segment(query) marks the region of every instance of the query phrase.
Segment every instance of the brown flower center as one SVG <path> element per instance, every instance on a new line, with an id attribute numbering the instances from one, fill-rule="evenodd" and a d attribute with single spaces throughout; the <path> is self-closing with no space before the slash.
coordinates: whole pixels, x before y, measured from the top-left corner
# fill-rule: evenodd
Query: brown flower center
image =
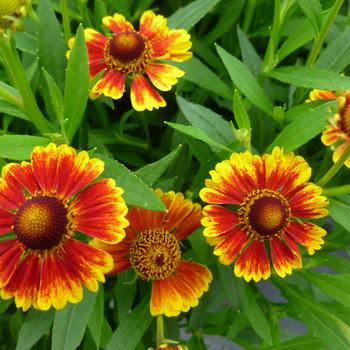
<path id="1" fill-rule="evenodd" d="M 146 39 L 140 34 L 136 32 L 124 32 L 113 35 L 113 37 L 108 40 L 104 54 L 106 63 L 110 69 L 114 69 L 126 73 L 137 73 L 144 69 L 151 61 L 151 54 L 150 47 Z"/>
<path id="2" fill-rule="evenodd" d="M 58 245 L 66 234 L 68 221 L 67 214 L 67 210 L 62 201 L 54 197 L 44 196 L 38 196 L 27 200 L 19 209 L 16 214 L 14 222 L 14 230 L 19 241 L 29 248 L 35 250 L 40 250 L 51 249 Z"/>
<path id="3" fill-rule="evenodd" d="M 133 267 L 143 280 L 155 280 L 164 279 L 174 273 L 180 262 L 181 258 L 181 253 L 179 243 L 173 234 L 171 234 L 163 230 L 156 229 L 152 230 L 147 230 L 140 233 L 130 246 L 129 251 L 130 260 Z"/>
<path id="4" fill-rule="evenodd" d="M 341 129 L 346 135 L 350 137 L 350 92 L 346 92 L 341 96 L 338 97 L 337 102 L 338 100 L 339 109 L 339 113 L 340 117 L 338 121 L 338 124 Z"/>
<path id="5" fill-rule="evenodd" d="M 280 234 L 287 224 L 290 217 L 290 210 L 287 202 L 283 196 L 280 193 L 265 189 L 261 190 L 255 190 L 246 197 L 239 210 L 240 222 L 246 232 L 254 239 L 264 240 Z"/>

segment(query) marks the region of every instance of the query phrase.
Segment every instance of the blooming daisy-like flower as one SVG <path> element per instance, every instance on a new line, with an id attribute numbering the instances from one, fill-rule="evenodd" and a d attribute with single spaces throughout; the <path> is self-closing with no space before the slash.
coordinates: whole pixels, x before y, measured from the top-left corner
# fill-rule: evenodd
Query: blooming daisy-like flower
<path id="1" fill-rule="evenodd" d="M 327 99 L 332 100 L 336 100 L 338 105 L 338 113 L 336 113 L 329 118 L 327 128 L 323 133 L 321 139 L 324 145 L 334 147 L 333 160 L 335 162 L 340 158 L 350 141 L 350 91 L 345 91 L 338 95 L 334 91 L 324 90 L 318 90 L 316 89 L 310 92 L 310 101 Z M 350 167 L 350 156 L 345 162 L 346 167 Z"/>
<path id="2" fill-rule="evenodd" d="M 51 144 L 46 147 L 35 147 L 32 154 L 31 162 L 11 163 L 4 166 L 0 183 L 0 255 L 0 296 L 5 299 L 15 297 L 16 306 L 27 310 L 32 306 L 41 310 L 47 310 L 52 306 L 57 309 L 63 308 L 67 302 L 78 303 L 83 297 L 82 284 L 92 291 L 98 290 L 98 281 L 104 282 L 104 274 L 112 268 L 113 260 L 109 254 L 80 240 L 76 232 L 111 243 L 116 243 L 123 239 L 128 222 L 125 218 L 127 208 L 121 195 L 123 190 L 117 187 L 113 179 L 103 179 L 91 184 L 103 171 L 104 165 L 101 160 L 94 158 L 90 159 L 86 151 L 78 153 L 72 148 L 66 145 L 58 146 Z"/>
<path id="3" fill-rule="evenodd" d="M 202 296 L 203 292 L 208 290 L 208 286 L 212 279 L 212 275 L 209 269 L 202 265 L 191 261 L 183 260 L 181 256 L 180 241 L 184 239 L 200 226 L 201 210 L 199 204 L 193 204 L 190 200 L 184 199 L 183 194 L 171 192 L 164 193 L 158 188 L 155 192 L 167 207 L 166 212 L 157 212 L 135 207 L 129 210 L 127 217 L 131 225 L 126 228 L 126 238 L 118 245 L 109 245 L 93 239 L 92 244 L 107 251 L 114 257 L 114 269 L 108 274 L 114 274 L 132 267 L 143 280 L 152 281 L 152 291 L 150 309 L 152 315 L 178 316 L 182 311 L 187 311 L 198 304 L 198 299 Z"/>
<path id="4" fill-rule="evenodd" d="M 131 78 L 131 104 L 136 111 L 149 110 L 165 106 L 166 102 L 161 96 L 151 85 L 149 81 L 158 89 L 162 91 L 169 91 L 177 82 L 179 77 L 183 76 L 184 72 L 176 67 L 162 62 L 162 60 L 176 61 L 181 62 L 187 60 L 192 57 L 192 53 L 188 51 L 191 47 L 190 35 L 184 29 L 168 29 L 166 18 L 151 11 L 145 11 L 141 18 L 138 32 L 122 15 L 117 13 L 103 18 L 103 23 L 112 33 L 108 38 L 91 28 L 85 29 L 85 35 L 88 53 L 91 77 L 104 70 L 105 72 L 92 89 L 90 95 L 93 99 L 98 97 L 102 94 L 115 99 L 121 98 L 125 90 L 125 80 L 127 76 Z M 69 47 L 73 48 L 74 38 L 69 41 Z"/>
<path id="5" fill-rule="evenodd" d="M 26 15 L 28 7 L 30 6 L 32 0 L 0 0 L 0 32 L 6 28 L 11 28 L 13 31 L 21 27 L 21 19 Z"/>
<path id="6" fill-rule="evenodd" d="M 280 278 L 292 273 L 292 269 L 301 267 L 301 257 L 297 243 L 305 247 L 309 254 L 313 254 L 324 242 L 322 238 L 327 232 L 313 223 L 304 220 L 320 218 L 328 214 L 326 207 L 328 203 L 326 197 L 321 195 L 322 189 L 314 184 L 308 182 L 311 175 L 311 169 L 303 158 L 292 153 L 284 154 L 280 148 L 276 147 L 271 154 L 253 155 L 249 152 L 241 153 L 233 153 L 230 158 L 217 164 L 214 170 L 210 171 L 211 179 L 205 180 L 206 187 L 199 192 L 203 201 L 212 204 L 204 207 L 202 225 L 205 226 L 204 233 L 209 244 L 215 246 L 214 254 L 219 256 L 219 260 L 222 264 L 229 265 L 235 261 L 234 274 L 239 277 L 243 276 L 246 281 L 270 278 L 270 263 L 268 255 L 271 255 L 272 264 Z"/>

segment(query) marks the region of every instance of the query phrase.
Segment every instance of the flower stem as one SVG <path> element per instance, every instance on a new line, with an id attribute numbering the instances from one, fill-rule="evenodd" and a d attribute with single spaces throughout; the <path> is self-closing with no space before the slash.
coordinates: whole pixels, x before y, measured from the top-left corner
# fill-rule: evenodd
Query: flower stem
<path id="1" fill-rule="evenodd" d="M 334 187 L 324 188 L 322 194 L 328 197 L 341 195 L 348 194 L 350 193 L 350 186 L 349 184 L 347 185 L 338 186 Z"/>
<path id="2" fill-rule="evenodd" d="M 12 47 L 8 37 L 4 33 L 0 35 L 0 54 L 2 58 L 3 64 L 19 92 L 22 98 L 24 110 L 25 110 L 28 117 L 32 122 L 41 134 L 50 133 L 54 131 L 54 128 L 44 116 L 40 110 L 37 104 L 31 89 L 24 70 L 20 60 L 16 49 Z"/>
<path id="3" fill-rule="evenodd" d="M 256 0 L 248 0 L 248 2 L 246 4 L 244 18 L 242 29 L 245 33 L 248 33 L 249 28 L 251 24 L 256 5 Z"/>
<path id="4" fill-rule="evenodd" d="M 334 4 L 330 10 L 330 12 L 323 25 L 318 36 L 317 37 L 314 42 L 311 50 L 306 62 L 305 66 L 310 67 L 308 66 L 312 66 L 316 59 L 321 49 L 328 32 L 336 17 L 342 5 L 344 0 L 336 0 Z"/>
<path id="5" fill-rule="evenodd" d="M 331 180 L 342 167 L 343 165 L 350 155 L 350 143 L 349 141 L 344 151 L 340 157 L 327 172 L 325 175 L 323 175 L 321 179 L 317 181 L 317 185 L 322 186 L 323 186 Z"/>
<path id="6" fill-rule="evenodd" d="M 157 323 L 156 340 L 157 347 L 158 347 L 163 343 L 165 338 L 164 337 L 164 320 L 163 315 L 158 315 L 156 319 Z"/>
<path id="7" fill-rule="evenodd" d="M 72 37 L 70 25 L 69 13 L 68 2 L 67 0 L 60 0 L 61 11 L 62 15 L 63 23 L 64 34 L 66 42 Z"/>

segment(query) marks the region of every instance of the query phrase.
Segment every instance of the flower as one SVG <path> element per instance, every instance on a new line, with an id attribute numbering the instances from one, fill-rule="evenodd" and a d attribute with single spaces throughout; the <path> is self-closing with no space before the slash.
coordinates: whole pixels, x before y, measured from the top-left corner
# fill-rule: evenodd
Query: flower
<path id="1" fill-rule="evenodd" d="M 154 348 L 150 348 L 147 350 L 188 350 L 188 347 L 186 345 L 174 344 L 164 343 L 159 346 L 160 347 Z"/>
<path id="2" fill-rule="evenodd" d="M 180 193 L 169 192 L 164 193 L 160 189 L 154 191 L 168 209 L 164 212 L 157 212 L 135 207 L 129 210 L 127 217 L 131 225 L 126 229 L 126 237 L 121 243 L 114 245 L 109 245 L 93 239 L 92 244 L 107 251 L 114 257 L 114 269 L 108 274 L 114 274 L 132 267 L 143 280 L 152 281 L 152 289 L 150 309 L 152 315 L 178 316 L 181 311 L 185 312 L 198 305 L 198 299 L 202 296 L 203 292 L 208 290 L 208 285 L 212 279 L 212 274 L 208 268 L 200 264 L 182 259 L 179 241 L 184 239 L 200 226 L 201 210 L 199 204 L 194 204 Z"/>
<path id="3" fill-rule="evenodd" d="M 103 24 L 113 33 L 109 38 L 90 28 L 85 30 L 85 36 L 88 52 L 91 77 L 104 70 L 105 72 L 91 90 L 90 96 L 93 100 L 102 94 L 115 99 L 120 99 L 125 91 L 125 77 L 131 77 L 131 104 L 136 111 L 151 110 L 155 108 L 164 107 L 166 103 L 159 93 L 150 85 L 149 79 L 158 90 L 167 91 L 184 75 L 183 71 L 174 66 L 164 63 L 159 60 L 165 60 L 182 62 L 192 57 L 192 53 L 188 51 L 191 47 L 190 36 L 184 29 L 168 29 L 166 18 L 151 11 L 145 11 L 140 20 L 139 32 L 135 30 L 132 24 L 125 19 L 121 14 L 116 13 L 112 16 L 103 17 Z M 68 44 L 71 49 L 75 41 L 73 37 Z M 144 77 L 145 73 L 149 80 Z"/>
<path id="4" fill-rule="evenodd" d="M 14 30 L 20 29 L 22 25 L 21 19 L 26 16 L 28 8 L 31 4 L 31 0 L 0 0 L 0 32 L 6 28 L 10 28 Z"/>
<path id="5" fill-rule="evenodd" d="M 350 91 L 342 91 L 339 95 L 332 91 L 316 89 L 310 92 L 310 100 L 312 101 L 316 100 L 333 99 L 337 101 L 338 107 L 338 113 L 336 113 L 329 118 L 327 128 L 323 132 L 321 139 L 324 145 L 331 146 L 335 149 L 333 155 L 333 162 L 336 162 L 344 152 L 350 141 Z M 346 167 L 350 167 L 350 157 L 349 156 L 345 162 Z"/>
<path id="6" fill-rule="evenodd" d="M 102 161 L 95 158 L 89 159 L 87 152 L 83 151 L 77 154 L 74 149 L 66 145 L 57 146 L 50 143 L 47 147 L 35 147 L 32 153 L 31 162 L 13 163 L 7 164 L 3 169 L 0 181 L 0 233 L 2 237 L 0 244 L 0 292 L 2 298 L 8 299 L 14 296 L 17 307 L 26 310 L 32 307 L 42 310 L 47 310 L 52 306 L 57 309 L 63 308 L 67 302 L 78 303 L 83 297 L 82 284 L 92 291 L 98 291 L 98 281 L 104 282 L 104 274 L 112 268 L 113 262 L 109 254 L 80 240 L 75 232 L 100 239 L 106 242 L 115 243 L 123 239 L 125 235 L 124 229 L 128 223 L 125 217 L 127 208 L 121 195 L 123 190 L 117 187 L 113 179 L 104 179 L 93 182 L 103 171 L 104 165 Z"/>
<path id="7" fill-rule="evenodd" d="M 292 273 L 292 268 L 301 268 L 301 257 L 297 242 L 305 247 L 309 254 L 313 254 L 324 242 L 321 237 L 327 234 L 325 230 L 312 223 L 301 219 L 314 219 L 323 217 L 328 214 L 326 207 L 328 203 L 326 197 L 321 196 L 322 189 L 314 184 L 308 182 L 311 175 L 311 169 L 303 158 L 292 153 L 284 154 L 283 150 L 276 146 L 271 154 L 253 155 L 249 152 L 241 153 L 233 153 L 230 158 L 217 164 L 214 170 L 210 171 L 211 178 L 205 181 L 206 187 L 200 191 L 200 196 L 203 201 L 212 205 L 204 206 L 202 224 L 205 228 L 203 232 L 209 244 L 215 246 L 214 254 L 219 256 L 219 261 L 223 264 L 228 265 L 235 261 L 234 273 L 238 277 L 243 276 L 246 281 L 270 278 L 270 264 L 267 251 L 271 253 L 272 263 L 277 273 L 281 277 Z"/>

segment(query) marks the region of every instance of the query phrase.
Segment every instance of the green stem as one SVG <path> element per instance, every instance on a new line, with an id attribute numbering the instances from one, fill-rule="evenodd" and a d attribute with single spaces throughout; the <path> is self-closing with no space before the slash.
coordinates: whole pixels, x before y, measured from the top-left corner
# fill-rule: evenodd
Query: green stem
<path id="1" fill-rule="evenodd" d="M 336 17 L 344 1 L 345 0 L 336 0 L 333 6 L 330 10 L 330 12 L 325 22 L 322 26 L 321 30 L 314 42 L 311 50 L 306 62 L 305 66 L 309 67 L 313 65 L 321 49 L 328 32 Z"/>
<path id="2" fill-rule="evenodd" d="M 337 161 L 327 172 L 321 179 L 317 181 L 317 185 L 322 186 L 323 186 L 331 180 L 337 173 L 342 167 L 346 160 L 349 158 L 350 154 L 350 143 L 349 141 L 344 151 L 340 157 Z"/>
<path id="3" fill-rule="evenodd" d="M 4 34 L 0 34 L 0 54 L 2 57 L 3 63 L 10 75 L 11 79 L 15 84 L 22 98 L 24 110 L 25 110 L 28 117 L 42 135 L 48 133 L 55 131 L 53 127 L 45 118 L 41 112 L 37 104 L 31 89 L 16 49 L 12 48 L 8 37 Z"/>
<path id="4" fill-rule="evenodd" d="M 164 320 L 163 315 L 158 315 L 156 319 L 157 323 L 156 340 L 157 347 L 161 347 L 160 346 L 164 341 Z"/>
<path id="5" fill-rule="evenodd" d="M 246 33 L 248 33 L 249 28 L 251 24 L 256 5 L 256 0 L 249 0 L 247 1 L 245 11 L 243 24 L 242 26 L 242 30 Z"/>
<path id="6" fill-rule="evenodd" d="M 70 25 L 69 10 L 68 5 L 68 1 L 66 0 L 60 0 L 61 11 L 62 15 L 63 23 L 64 34 L 66 42 L 68 42 L 68 41 L 72 36 Z"/>
<path id="7" fill-rule="evenodd" d="M 12 105 L 17 107 L 18 108 L 23 110 L 23 105 L 22 100 L 20 96 L 17 96 L 10 91 L 8 87 L 4 83 L 0 82 L 0 98 L 6 101 Z"/>
<path id="8" fill-rule="evenodd" d="M 343 186 L 338 186 L 334 187 L 324 188 L 322 194 L 328 197 L 336 196 L 340 195 L 349 194 L 350 192 L 350 185 L 341 185 Z"/>

